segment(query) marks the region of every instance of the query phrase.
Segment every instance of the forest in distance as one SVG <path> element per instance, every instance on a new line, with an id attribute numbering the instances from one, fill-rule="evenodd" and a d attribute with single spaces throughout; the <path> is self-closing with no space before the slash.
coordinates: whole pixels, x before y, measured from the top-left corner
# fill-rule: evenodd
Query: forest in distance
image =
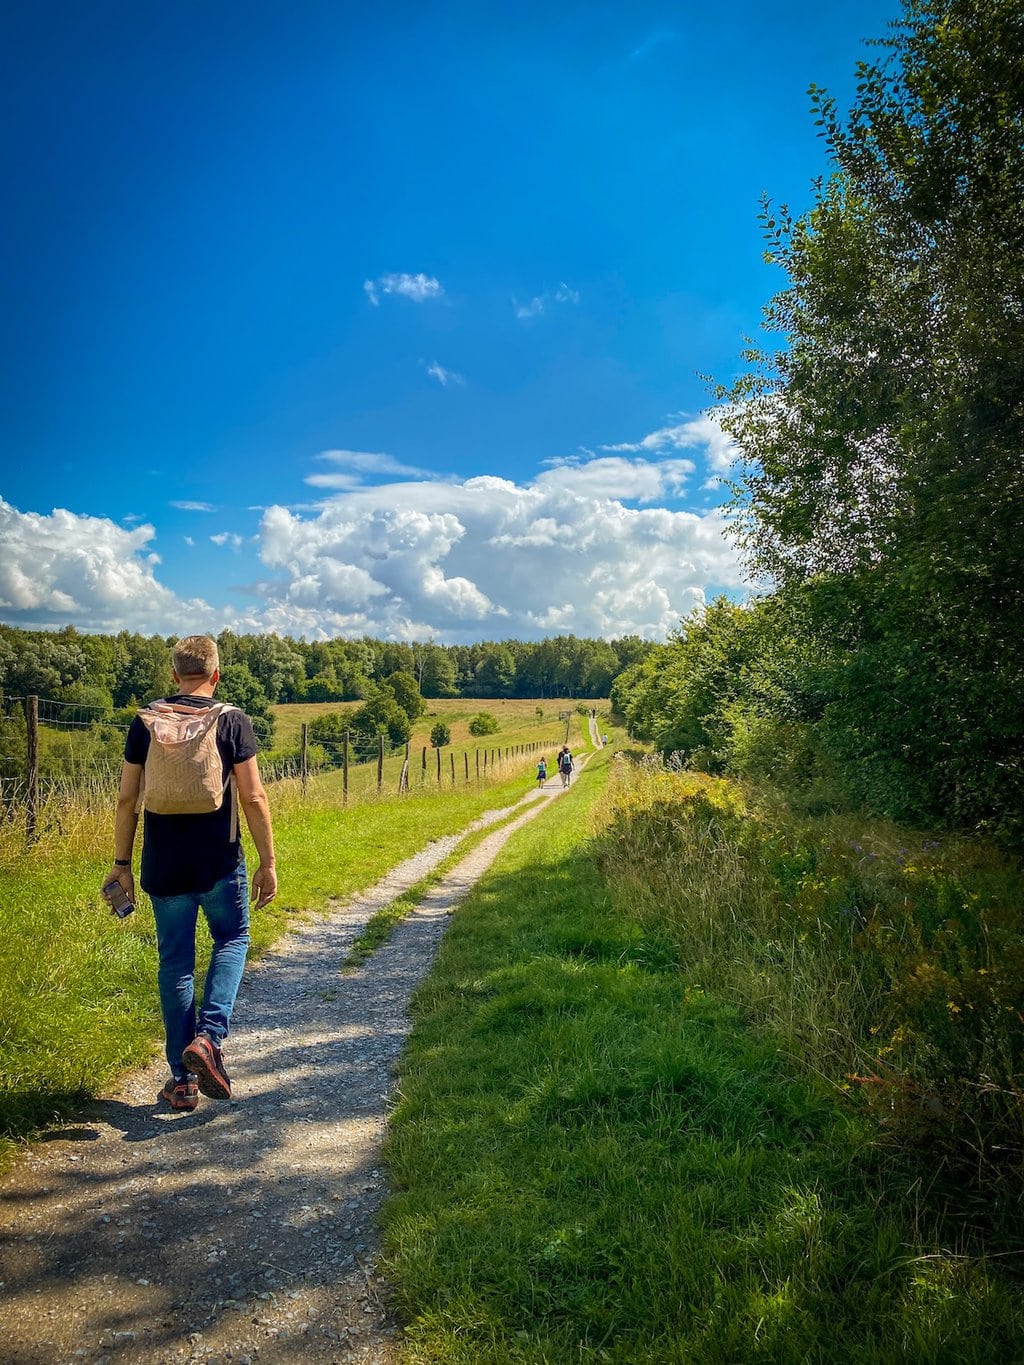
<path id="1" fill-rule="evenodd" d="M 399 672 L 412 675 L 423 698 L 553 698 L 606 697 L 618 672 L 643 658 L 654 645 L 635 635 L 612 641 L 562 636 L 531 642 L 512 640 L 461 645 L 340 638 L 309 643 L 273 634 L 237 635 L 226 629 L 217 636 L 222 678 L 221 691 L 242 705 L 260 695 L 268 703 L 355 701 L 365 698 L 373 683 Z M 165 693 L 169 684 L 169 651 L 177 636 L 82 633 L 70 625 L 59 631 L 27 630 L 0 624 L 0 693 L 10 696 L 36 695 L 69 704 L 109 711 L 139 705 Z"/>

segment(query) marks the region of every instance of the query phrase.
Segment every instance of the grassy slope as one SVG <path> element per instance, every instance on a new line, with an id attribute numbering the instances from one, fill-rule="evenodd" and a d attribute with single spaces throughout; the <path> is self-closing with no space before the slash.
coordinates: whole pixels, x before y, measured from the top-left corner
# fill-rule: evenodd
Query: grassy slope
<path id="1" fill-rule="evenodd" d="M 1024 1324 L 1019 1296 L 994 1264 L 951 1255 L 928 1236 L 928 1170 L 869 1146 L 868 1131 L 742 1025 L 735 1011 L 709 993 L 687 989 L 670 939 L 645 930 L 610 898 L 587 847 L 588 809 L 596 796 L 598 764 L 592 761 L 586 781 L 518 835 L 455 917 L 431 977 L 415 998 L 415 1029 L 405 1055 L 387 1155 L 396 1190 L 384 1210 L 388 1256 L 409 1330 L 406 1359 L 419 1362 L 567 1362 L 1004 1361 L 1024 1358 Z"/>

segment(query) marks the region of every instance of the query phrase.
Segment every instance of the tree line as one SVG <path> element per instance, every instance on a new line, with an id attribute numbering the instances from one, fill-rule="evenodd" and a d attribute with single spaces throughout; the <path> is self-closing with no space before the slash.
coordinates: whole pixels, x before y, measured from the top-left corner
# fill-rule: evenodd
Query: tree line
<path id="1" fill-rule="evenodd" d="M 386 732 L 398 744 L 404 727 L 401 716 L 415 719 L 423 698 L 552 698 L 607 697 L 614 676 L 646 654 L 653 646 L 634 635 L 611 641 L 563 636 L 532 642 L 512 640 L 465 646 L 381 641 L 369 637 L 310 642 L 269 634 L 239 635 L 225 629 L 217 638 L 221 664 L 219 696 L 243 707 L 252 716 L 258 737 L 264 746 L 273 743 L 272 703 L 361 701 L 360 716 L 368 733 Z M 169 653 L 176 637 L 121 632 L 115 635 L 82 633 L 70 626 L 58 631 L 33 631 L 0 624 L 0 695 L 24 697 L 33 694 L 77 711 L 84 719 L 104 717 L 119 725 L 136 707 L 166 692 L 169 686 Z"/>
<path id="2" fill-rule="evenodd" d="M 1024 564 L 1024 10 L 1018 0 L 908 0 L 877 61 L 859 64 L 857 99 L 845 120 L 822 90 L 810 93 L 833 164 L 809 211 L 797 217 L 766 202 L 762 215 L 768 255 L 789 277 L 765 315 L 776 348 L 747 354 L 748 373 L 718 396 L 728 403 L 726 426 L 744 452 L 732 506 L 751 569 L 770 591 L 744 609 L 720 600 L 615 681 L 611 696 L 636 733 L 708 767 L 779 778 L 817 789 L 823 800 L 858 801 L 904 820 L 993 829 L 1018 840 L 1024 832 Z"/>

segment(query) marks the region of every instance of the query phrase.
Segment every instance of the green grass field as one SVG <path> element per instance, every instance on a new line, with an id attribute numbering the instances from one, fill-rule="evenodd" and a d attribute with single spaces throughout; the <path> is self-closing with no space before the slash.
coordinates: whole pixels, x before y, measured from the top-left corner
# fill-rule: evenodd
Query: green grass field
<path id="1" fill-rule="evenodd" d="M 1011 1241 L 987 1240 L 980 1212 L 923 1153 L 893 1150 L 868 1116 L 853 1110 L 716 991 L 711 976 L 698 988 L 683 970 L 673 927 L 634 913 L 631 897 L 612 890 L 598 866 L 605 830 L 594 815 L 603 756 L 596 757 L 581 784 L 518 834 L 456 914 L 431 976 L 414 997 L 414 1030 L 401 1063 L 399 1093 L 386 1152 L 394 1192 L 384 1210 L 388 1266 L 407 1333 L 403 1361 L 490 1365 L 612 1361 L 620 1365 L 747 1362 L 1003 1362 L 1024 1359 L 1024 1303 Z"/>

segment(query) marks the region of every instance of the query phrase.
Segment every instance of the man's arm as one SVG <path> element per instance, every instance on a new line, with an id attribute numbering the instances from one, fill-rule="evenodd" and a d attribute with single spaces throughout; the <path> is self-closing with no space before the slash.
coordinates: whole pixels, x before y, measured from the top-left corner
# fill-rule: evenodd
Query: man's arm
<path id="1" fill-rule="evenodd" d="M 134 882 L 131 866 L 131 861 L 138 820 L 137 807 L 143 769 L 141 765 L 127 762 L 123 762 L 116 809 L 114 835 L 114 859 L 126 863 L 125 867 L 113 865 L 103 880 L 103 886 L 112 881 L 118 881 L 129 898 L 134 902 Z"/>
<path id="2" fill-rule="evenodd" d="M 257 760 L 254 756 L 234 766 L 233 771 L 236 782 L 238 798 L 259 857 L 259 866 L 254 874 L 252 884 L 256 909 L 272 901 L 278 891 L 269 803 L 259 772 Z"/>

